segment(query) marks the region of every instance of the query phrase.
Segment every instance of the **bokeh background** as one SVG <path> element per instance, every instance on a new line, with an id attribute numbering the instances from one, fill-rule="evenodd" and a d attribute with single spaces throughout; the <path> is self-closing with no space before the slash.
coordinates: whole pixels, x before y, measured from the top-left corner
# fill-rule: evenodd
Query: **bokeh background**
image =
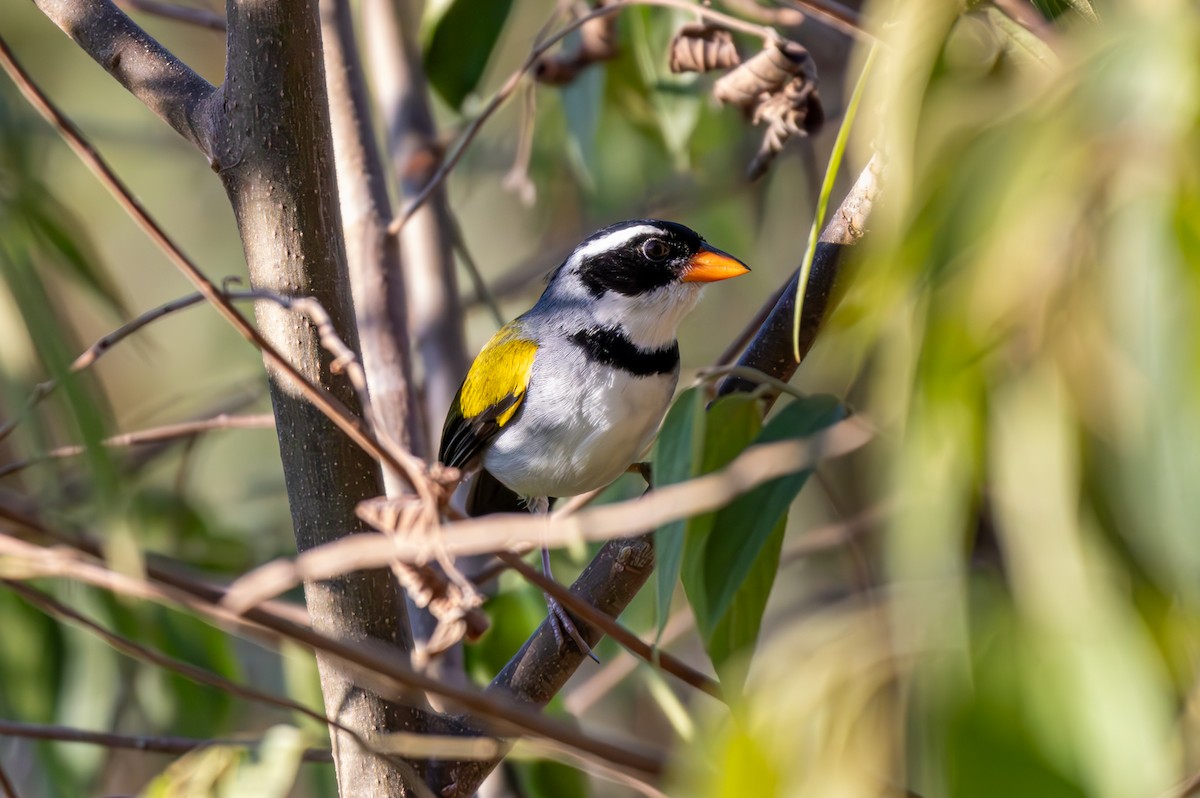
<path id="1" fill-rule="evenodd" d="M 882 154 L 884 192 L 842 281 L 841 301 L 793 384 L 838 397 L 871 423 L 877 436 L 861 453 L 820 467 L 795 504 L 764 626 L 733 713 L 603 644 L 601 669 L 583 670 L 552 709 L 672 750 L 668 795 L 923 796 L 1181 796 L 1196 770 L 1200 480 L 1200 136 L 1200 11 L 1184 0 L 941 2 L 867 4 L 858 41 L 811 18 L 784 32 L 813 52 L 830 121 L 817 137 L 792 142 L 760 182 L 743 176 L 762 134 L 709 96 L 712 78 L 668 74 L 665 42 L 690 13 L 638 6 L 620 14 L 619 55 L 563 89 L 537 88 L 528 205 L 503 185 L 516 154 L 523 100 L 518 95 L 488 123 L 448 182 L 451 208 L 506 317 L 528 307 L 548 273 L 579 239 L 604 223 L 647 214 L 680 220 L 753 266 L 752 275 L 714 288 L 680 331 L 686 379 L 716 358 L 800 262 L 833 137 L 873 35 L 882 43 L 831 203 L 835 205 L 873 152 Z M 53 365 L 135 314 L 189 292 L 187 285 L 6 81 L 0 88 L 0 193 L 9 255 L 0 303 L 0 402 L 8 418 Z M 277 447 L 271 430 L 221 431 L 143 459 L 120 457 L 38 464 L 0 482 L 5 501 L 30 501 L 49 517 L 84 524 L 135 567 L 137 551 L 163 551 L 224 579 L 293 550 Z M 302 743 L 323 745 L 324 730 L 126 659 L 83 631 L 57 623 L 0 589 L 0 717 L 92 729 L 218 737 L 295 724 Z M 0 31 L 41 85 L 76 122 L 189 254 L 215 279 L 246 275 L 231 211 L 209 166 L 27 4 L 9 4 Z M 0 445 L 5 463 L 64 443 L 218 413 L 267 411 L 261 359 L 203 305 L 154 324 L 108 354 L 70 398 L 52 397 Z M 314 667 L 299 651 L 268 652 L 179 613 L 48 580 L 38 585 L 128 635 L 230 677 L 319 704 Z M 0 737 L 0 759 L 27 796 L 133 794 L 170 766 L 197 769 L 197 755 L 171 765 L 172 757 Z M 458 109 L 433 96 L 447 140 L 523 60 L 553 3 L 513 3 L 477 88 Z M 489 678 L 541 618 L 541 598 L 506 575 L 489 607 L 496 629 L 467 655 L 472 676 Z M 514 795 L 628 795 L 630 789 L 519 756 L 505 771 Z M 222 35 L 143 15 L 137 20 L 213 83 L 222 73 Z M 333 795 L 331 767 L 311 764 L 276 775 L 276 795 Z M 14 227 L 38 201 L 78 258 L 43 240 L 21 244 Z M 680 593 L 669 648 L 701 668 L 706 664 Z M 470 346 L 479 347 L 496 325 L 460 273 Z M 653 596 L 640 596 L 624 622 L 653 635 Z M 427 39 L 451 2 L 425 8 Z M 1033 31 L 1013 20 L 1022 8 L 1045 18 Z M 581 552 L 565 552 L 560 579 L 584 561 Z M 631 482 L 615 485 L 610 499 L 637 491 Z M 720 6 L 742 16 L 745 2 Z"/>

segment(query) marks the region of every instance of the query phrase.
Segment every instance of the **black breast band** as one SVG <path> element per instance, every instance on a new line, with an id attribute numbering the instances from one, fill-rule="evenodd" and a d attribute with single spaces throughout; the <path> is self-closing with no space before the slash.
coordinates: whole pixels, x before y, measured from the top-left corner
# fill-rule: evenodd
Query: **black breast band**
<path id="1" fill-rule="evenodd" d="M 570 336 L 570 340 L 582 349 L 589 360 L 618 368 L 640 377 L 674 373 L 680 361 L 678 342 L 672 342 L 669 346 L 648 350 L 637 347 L 619 327 L 582 329 Z"/>

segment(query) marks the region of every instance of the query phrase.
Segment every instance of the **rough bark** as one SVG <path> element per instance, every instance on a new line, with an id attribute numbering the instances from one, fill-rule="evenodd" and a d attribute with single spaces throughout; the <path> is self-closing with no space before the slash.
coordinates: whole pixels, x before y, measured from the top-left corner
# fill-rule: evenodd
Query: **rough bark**
<path id="1" fill-rule="evenodd" d="M 228 58 L 217 150 L 220 172 L 237 220 L 253 285 L 288 295 L 311 295 L 323 304 L 348 345 L 357 346 L 338 205 L 325 78 L 321 58 L 321 40 L 315 0 L 232 0 L 227 4 Z M 297 547 L 302 551 L 362 527 L 353 513 L 356 504 L 381 492 L 377 465 L 267 367 Z M 399 657 L 412 646 L 404 634 L 398 589 L 390 573 L 381 569 L 306 585 L 306 598 L 315 629 L 330 636 L 355 640 L 372 639 L 395 645 Z M 259 304 L 257 318 L 261 332 L 309 378 L 326 386 L 352 408 L 358 405 L 348 382 L 331 377 L 329 358 L 308 321 L 273 305 Z M 408 728 L 413 719 L 409 709 L 384 701 L 358 687 L 329 658 L 318 656 L 326 710 L 342 723 L 365 733 Z M 333 742 L 340 794 L 347 796 L 393 796 L 406 794 L 401 771 L 363 752 L 341 733 L 334 733 Z"/>

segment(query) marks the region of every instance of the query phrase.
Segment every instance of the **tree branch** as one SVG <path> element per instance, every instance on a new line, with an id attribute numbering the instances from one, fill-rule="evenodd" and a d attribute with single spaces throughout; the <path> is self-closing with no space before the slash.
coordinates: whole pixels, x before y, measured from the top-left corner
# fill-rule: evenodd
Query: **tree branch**
<path id="1" fill-rule="evenodd" d="M 110 0 L 33 0 L 38 8 L 103 68 L 152 111 L 195 146 L 212 161 L 214 130 L 212 110 L 220 92 L 146 33 Z"/>
<path id="2" fill-rule="evenodd" d="M 222 178 L 237 221 L 253 286 L 287 296 L 310 295 L 326 310 L 340 338 L 355 350 L 357 346 L 331 142 L 329 107 L 322 57 L 316 0 L 227 0 L 228 32 L 224 106 L 217 146 Z M 273 362 L 266 364 L 297 547 L 303 551 L 362 527 L 354 512 L 357 503 L 380 494 L 380 476 L 375 463 L 297 392 Z M 398 586 L 389 571 L 379 569 L 306 585 L 306 599 L 315 629 L 326 637 L 358 641 L 373 640 L 391 649 L 391 658 L 405 662 L 412 643 L 403 620 Z M 383 729 L 420 728 L 426 724 L 416 708 L 395 704 L 358 685 L 339 660 L 321 653 L 318 662 L 327 713 L 361 734 Z M 277 306 L 260 303 L 256 310 L 262 335 L 305 377 L 326 387 L 350 408 L 359 406 L 349 381 L 331 377 L 331 358 L 322 348 L 313 324 Z M 333 734 L 333 747 L 340 794 L 367 798 L 410 794 L 403 771 L 364 754 L 344 733 Z"/>
<path id="3" fill-rule="evenodd" d="M 415 33 L 419 20 L 417 5 L 403 0 L 364 0 L 363 15 L 367 46 L 376 85 L 376 99 L 386 131 L 386 140 L 402 204 L 421 194 L 431 200 L 402 231 L 390 230 L 399 240 L 409 301 L 409 329 L 424 371 L 423 402 L 428 441 L 436 441 L 446 412 L 469 366 L 453 251 L 453 226 L 442 185 L 433 181 L 443 159 Z"/>
<path id="4" fill-rule="evenodd" d="M 549 616 L 491 683 L 487 691 L 530 706 L 543 707 L 557 694 L 587 657 L 572 641 L 560 648 Z M 588 604 L 614 618 L 621 614 L 649 578 L 654 564 L 653 534 L 645 534 L 638 537 L 607 542 L 572 585 L 571 592 Z M 459 762 L 448 767 L 442 781 L 431 785 L 435 791 L 447 797 L 473 795 L 483 781 L 501 761 L 501 757 L 490 760 Z M 577 628 L 590 647 L 594 648 L 604 634 L 598 628 L 576 619 Z"/>
<path id="5" fill-rule="evenodd" d="M 381 424 L 392 438 L 421 458 L 429 452 L 419 404 L 413 400 L 411 359 L 408 335 L 406 295 L 398 245 L 384 230 L 391 214 L 386 171 L 371 124 L 370 105 L 348 0 L 324 0 L 320 3 L 327 84 L 329 88 L 333 142 L 350 281 L 363 364 L 373 404 Z M 384 483 L 388 497 L 400 496 L 406 483 L 392 468 L 384 468 Z"/>

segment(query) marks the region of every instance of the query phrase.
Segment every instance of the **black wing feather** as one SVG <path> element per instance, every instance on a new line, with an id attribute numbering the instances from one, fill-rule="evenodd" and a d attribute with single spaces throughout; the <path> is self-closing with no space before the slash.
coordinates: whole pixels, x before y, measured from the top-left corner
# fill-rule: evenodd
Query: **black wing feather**
<path id="1" fill-rule="evenodd" d="M 456 413 L 448 417 L 443 431 L 439 453 L 439 460 L 446 466 L 463 469 L 471 465 L 480 452 L 499 432 L 501 428 L 498 418 L 520 401 L 523 395 L 509 394 L 500 401 L 473 418 L 467 419 Z M 459 400 L 456 396 L 454 407 L 459 406 Z"/>

